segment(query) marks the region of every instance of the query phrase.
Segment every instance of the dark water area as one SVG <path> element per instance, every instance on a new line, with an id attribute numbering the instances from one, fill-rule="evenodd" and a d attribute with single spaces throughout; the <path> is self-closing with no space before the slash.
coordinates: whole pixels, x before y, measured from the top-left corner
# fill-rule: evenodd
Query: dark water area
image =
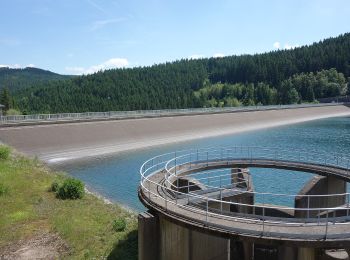
<path id="1" fill-rule="evenodd" d="M 296 150 L 305 149 L 322 153 L 343 154 L 350 156 L 350 117 L 343 117 L 341 118 L 332 118 L 285 126 L 254 131 L 250 131 L 245 133 L 194 140 L 189 142 L 182 142 L 133 151 L 125 152 L 111 156 L 93 159 L 86 161 L 76 162 L 58 165 L 54 168 L 64 171 L 75 177 L 84 181 L 90 190 L 98 193 L 113 202 L 119 203 L 134 210 L 141 211 L 144 209 L 137 196 L 137 189 L 140 179 L 139 170 L 144 161 L 154 156 L 168 152 L 193 148 L 240 146 L 280 147 L 287 150 L 291 153 Z M 251 169 L 256 192 L 266 192 L 296 194 L 310 178 L 313 174 L 281 170 L 261 169 Z M 273 202 L 283 205 L 293 206 L 293 198 L 285 197 Z M 261 199 L 257 198 L 258 203 Z"/>

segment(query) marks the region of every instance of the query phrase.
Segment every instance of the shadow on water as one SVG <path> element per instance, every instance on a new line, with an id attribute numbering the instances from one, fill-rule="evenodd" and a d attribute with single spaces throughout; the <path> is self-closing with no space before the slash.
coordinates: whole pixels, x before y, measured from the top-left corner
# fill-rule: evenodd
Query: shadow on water
<path id="1" fill-rule="evenodd" d="M 111 260 L 122 260 L 127 259 L 129 260 L 138 259 L 138 234 L 137 230 L 134 230 L 129 233 L 125 239 L 120 241 L 116 244 L 111 252 L 106 259 Z"/>

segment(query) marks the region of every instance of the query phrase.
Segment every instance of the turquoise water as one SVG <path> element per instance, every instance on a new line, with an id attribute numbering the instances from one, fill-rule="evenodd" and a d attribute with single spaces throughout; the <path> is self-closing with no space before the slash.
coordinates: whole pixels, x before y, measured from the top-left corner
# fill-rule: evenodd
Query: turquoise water
<path id="1" fill-rule="evenodd" d="M 137 188 L 140 180 L 139 169 L 143 162 L 156 155 L 177 150 L 181 150 L 193 148 L 198 148 L 236 145 L 253 146 L 282 147 L 291 151 L 298 149 L 305 149 L 327 153 L 340 153 L 350 155 L 350 117 L 345 117 L 341 118 L 332 118 L 285 126 L 255 131 L 232 135 L 201 139 L 188 142 L 182 142 L 113 155 L 115 156 L 94 159 L 84 162 L 76 162 L 58 166 L 58 169 L 68 172 L 71 175 L 84 181 L 89 188 L 114 202 L 122 204 L 135 210 L 140 211 L 144 209 L 137 196 Z M 312 174 L 297 172 L 279 170 L 263 169 L 251 169 L 255 190 L 259 192 L 268 192 L 296 194 Z M 285 205 L 293 205 L 293 200 L 285 198 L 273 202 Z"/>

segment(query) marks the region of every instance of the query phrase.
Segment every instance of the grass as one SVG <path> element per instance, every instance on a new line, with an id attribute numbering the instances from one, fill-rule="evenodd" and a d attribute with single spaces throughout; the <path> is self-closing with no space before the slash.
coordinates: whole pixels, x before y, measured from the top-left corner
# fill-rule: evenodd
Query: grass
<path id="1" fill-rule="evenodd" d="M 127 211 L 116 205 L 107 205 L 100 199 L 90 194 L 86 194 L 82 199 L 74 200 L 61 200 L 56 198 L 55 193 L 49 191 L 52 183 L 56 181 L 62 182 L 67 177 L 63 174 L 54 173 L 38 162 L 18 155 L 13 155 L 5 160 L 0 160 L 0 187 L 6 187 L 6 191 L 0 197 L 0 250 L 12 243 L 24 239 L 28 239 L 41 232 L 56 232 L 67 243 L 70 250 L 64 259 L 99 259 L 103 258 L 112 259 L 137 259 L 137 222 L 136 215 Z M 113 227 L 115 219 L 123 219 L 126 223 L 126 229 L 121 232 L 116 232 Z"/>

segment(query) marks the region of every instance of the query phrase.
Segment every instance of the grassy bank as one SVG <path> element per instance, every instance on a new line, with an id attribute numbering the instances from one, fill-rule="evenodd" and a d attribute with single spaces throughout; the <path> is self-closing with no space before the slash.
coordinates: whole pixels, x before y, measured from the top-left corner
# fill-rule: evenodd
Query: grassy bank
<path id="1" fill-rule="evenodd" d="M 7 159 L 0 159 L 0 256 L 8 247 L 21 241 L 25 241 L 42 234 L 54 234 L 60 237 L 65 244 L 65 249 L 61 256 L 66 259 L 89 259 L 93 258 L 126 259 L 137 259 L 137 223 L 136 216 L 115 205 L 107 205 L 101 200 L 90 194 L 85 194 L 82 199 L 74 200 L 63 200 L 56 198 L 55 193 L 49 191 L 52 182 L 67 178 L 62 174 L 54 173 L 37 161 L 29 159 L 19 155 L 12 155 Z M 113 221 L 118 218 L 124 219 L 127 225 L 124 231 L 117 232 L 113 227 Z"/>

